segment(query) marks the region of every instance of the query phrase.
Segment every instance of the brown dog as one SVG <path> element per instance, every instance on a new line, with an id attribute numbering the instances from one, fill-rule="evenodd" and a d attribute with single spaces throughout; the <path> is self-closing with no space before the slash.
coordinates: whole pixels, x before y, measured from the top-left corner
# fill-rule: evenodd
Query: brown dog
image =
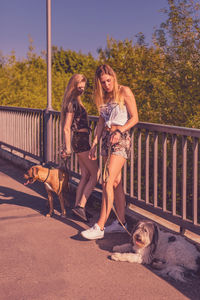
<path id="1" fill-rule="evenodd" d="M 60 203 L 61 209 L 61 215 L 64 216 L 66 215 L 65 202 L 65 200 L 63 194 L 64 191 L 68 191 L 69 175 L 68 173 L 59 168 L 51 169 L 40 166 L 42 165 L 37 165 L 32 167 L 24 174 L 24 178 L 28 180 L 25 184 L 25 185 L 34 183 L 37 180 L 44 183 L 48 196 L 48 200 L 49 212 L 46 216 L 50 217 L 52 216 L 54 212 L 53 203 L 53 196 L 52 192 L 54 192 L 58 195 Z M 69 207 L 69 201 L 66 202 L 67 206 Z"/>

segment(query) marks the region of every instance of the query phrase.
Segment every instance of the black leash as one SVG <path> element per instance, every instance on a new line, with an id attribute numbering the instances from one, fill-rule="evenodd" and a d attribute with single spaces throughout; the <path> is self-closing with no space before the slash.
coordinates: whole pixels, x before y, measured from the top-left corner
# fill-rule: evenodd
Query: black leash
<path id="1" fill-rule="evenodd" d="M 45 183 L 46 182 L 48 178 L 50 173 L 50 169 L 48 167 L 48 173 L 46 179 L 42 182 Z"/>

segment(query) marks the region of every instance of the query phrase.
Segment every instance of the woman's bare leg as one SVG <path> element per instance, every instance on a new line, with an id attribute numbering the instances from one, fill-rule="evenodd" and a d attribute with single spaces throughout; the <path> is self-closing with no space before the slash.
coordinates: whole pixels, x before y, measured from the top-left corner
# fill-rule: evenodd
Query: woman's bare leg
<path id="1" fill-rule="evenodd" d="M 81 172 L 83 171 L 84 174 L 87 174 L 86 178 L 83 177 L 81 184 L 80 192 L 76 199 L 76 206 L 79 205 L 82 207 L 85 207 L 87 200 L 91 194 L 99 178 L 100 172 L 98 168 L 97 160 L 90 160 L 88 156 L 89 152 L 85 151 L 78 154 L 78 157 L 79 163 L 81 167 Z"/>
<path id="2" fill-rule="evenodd" d="M 114 186 L 118 176 L 120 176 L 122 168 L 125 162 L 125 158 L 121 156 L 111 155 L 110 157 L 110 161 L 108 167 L 109 175 L 106 183 L 103 184 L 103 188 L 102 201 L 101 211 L 99 219 L 97 223 L 102 230 L 110 214 L 113 205 L 114 197 Z M 120 193 L 119 197 L 117 197 L 117 206 L 119 210 L 123 205 L 124 205 L 123 190 L 121 186 L 117 187 L 117 188 Z M 123 207 L 122 212 L 122 214 L 124 209 Z M 121 201 L 123 203 L 118 203 Z"/>
<path id="3" fill-rule="evenodd" d="M 125 194 L 123 188 L 121 177 L 121 172 L 120 175 L 117 180 L 118 184 L 114 190 L 114 203 L 116 211 L 121 222 L 124 223 L 125 221 L 125 211 L 126 203 Z"/>
<path id="4" fill-rule="evenodd" d="M 79 163 L 79 166 L 81 170 L 81 176 L 76 192 L 75 207 L 79 204 L 83 193 L 84 188 L 86 184 L 87 183 L 90 176 L 89 172 L 87 170 L 84 166 L 84 165 L 81 160 L 82 159 L 78 159 Z"/>

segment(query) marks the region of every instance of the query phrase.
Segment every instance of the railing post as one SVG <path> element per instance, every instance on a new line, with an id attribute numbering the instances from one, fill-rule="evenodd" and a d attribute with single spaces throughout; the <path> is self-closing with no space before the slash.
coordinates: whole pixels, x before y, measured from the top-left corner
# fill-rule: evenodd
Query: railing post
<path id="1" fill-rule="evenodd" d="M 44 122 L 43 126 L 44 130 L 43 135 L 43 140 L 44 150 L 43 148 L 44 153 L 43 158 L 43 162 L 45 162 L 46 163 L 51 161 L 52 159 L 52 142 L 53 144 L 52 135 L 52 115 L 48 109 L 47 109 L 45 110 L 44 111 L 44 119 L 43 117 Z"/>
<path id="2" fill-rule="evenodd" d="M 52 126 L 52 114 L 50 113 L 52 110 L 52 102 L 51 95 L 52 97 L 51 90 L 51 0 L 46 0 L 46 14 L 47 40 L 47 107 L 45 111 L 44 112 L 44 127 L 43 137 L 44 153 L 43 160 L 44 162 L 48 162 L 52 160 L 52 144 L 53 140 L 52 133 L 53 135 Z"/>

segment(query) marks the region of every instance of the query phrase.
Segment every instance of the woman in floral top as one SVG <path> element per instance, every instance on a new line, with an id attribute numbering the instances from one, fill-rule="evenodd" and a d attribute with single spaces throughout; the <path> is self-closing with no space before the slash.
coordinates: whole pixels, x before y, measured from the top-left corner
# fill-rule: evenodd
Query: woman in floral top
<path id="1" fill-rule="evenodd" d="M 113 69 L 108 65 L 102 65 L 97 68 L 95 76 L 95 83 L 94 94 L 95 102 L 100 114 L 95 137 L 89 154 L 91 159 L 96 159 L 97 144 L 102 136 L 102 146 L 101 153 L 107 166 L 107 175 L 105 179 L 104 177 L 102 196 L 102 203 L 100 217 L 93 227 L 81 232 L 82 236 L 87 239 L 100 239 L 104 237 L 104 233 L 126 232 L 125 228 L 127 227 L 125 220 L 125 196 L 121 179 L 121 171 L 127 158 L 128 158 L 130 150 L 130 135 L 129 130 L 138 123 L 138 113 L 135 98 L 129 87 L 120 85 L 118 83 L 116 75 Z M 104 227 L 109 216 L 115 199 L 116 210 L 120 221 L 116 220 L 109 226 Z"/>

